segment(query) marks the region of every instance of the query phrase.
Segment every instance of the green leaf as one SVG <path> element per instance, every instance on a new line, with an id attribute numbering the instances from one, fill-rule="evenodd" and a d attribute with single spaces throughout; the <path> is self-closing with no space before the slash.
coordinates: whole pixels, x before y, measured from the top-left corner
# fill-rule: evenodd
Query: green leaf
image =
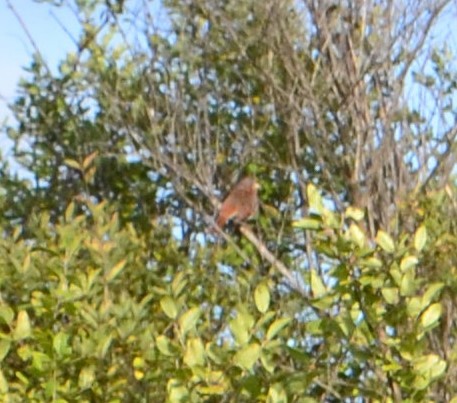
<path id="1" fill-rule="evenodd" d="M 178 313 L 178 308 L 176 303 L 173 298 L 167 295 L 162 298 L 161 297 L 160 304 L 163 311 L 170 319 L 174 319 L 177 317 Z"/>
<path id="2" fill-rule="evenodd" d="M 442 305 L 439 303 L 435 303 L 431 305 L 422 313 L 420 321 L 422 327 L 426 330 L 431 328 L 435 326 L 441 317 L 442 313 Z"/>
<path id="3" fill-rule="evenodd" d="M 293 320 L 290 318 L 281 318 L 276 320 L 270 325 L 266 334 L 266 338 L 267 340 L 271 340 L 284 328 Z"/>
<path id="4" fill-rule="evenodd" d="M 422 301 L 420 297 L 413 297 L 408 300 L 407 305 L 407 312 L 408 316 L 415 319 L 422 312 L 423 308 Z"/>
<path id="5" fill-rule="evenodd" d="M 82 389 L 88 389 L 92 387 L 93 383 L 95 380 L 95 367 L 92 365 L 83 368 L 80 372 L 78 380 L 78 386 Z"/>
<path id="6" fill-rule="evenodd" d="M 414 237 L 414 245 L 415 249 L 419 252 L 423 249 L 426 243 L 427 239 L 427 232 L 426 227 L 423 225 L 416 230 Z"/>
<path id="7" fill-rule="evenodd" d="M 107 272 L 106 277 L 107 281 L 109 282 L 113 280 L 124 268 L 126 264 L 127 260 L 125 259 L 123 259 L 120 261 L 113 267 Z"/>
<path id="8" fill-rule="evenodd" d="M 360 264 L 362 267 L 373 268 L 379 268 L 383 267 L 383 264 L 381 260 L 375 257 L 368 257 L 370 258 L 360 260 Z"/>
<path id="9" fill-rule="evenodd" d="M 393 253 L 395 250 L 395 246 L 393 241 L 389 234 L 381 230 L 379 230 L 376 237 L 376 241 L 379 246 L 386 252 L 389 253 Z"/>
<path id="10" fill-rule="evenodd" d="M 276 360 L 273 354 L 272 354 L 264 349 L 261 353 L 260 358 L 262 365 L 269 373 L 273 374 L 275 370 L 276 366 Z"/>
<path id="11" fill-rule="evenodd" d="M 254 319 L 242 306 L 238 310 L 236 318 L 230 321 L 230 328 L 233 335 L 236 341 L 240 345 L 245 345 L 249 340 L 249 336 L 252 329 L 254 325 Z"/>
<path id="12" fill-rule="evenodd" d="M 293 222 L 293 227 L 301 228 L 311 230 L 317 230 L 321 228 L 322 226 L 322 220 L 319 218 L 303 218 L 301 219 Z"/>
<path id="13" fill-rule="evenodd" d="M 386 302 L 393 305 L 397 304 L 399 301 L 399 292 L 398 288 L 394 288 L 393 287 L 389 288 L 382 288 L 381 292 Z"/>
<path id="14" fill-rule="evenodd" d="M 13 336 L 15 341 L 16 340 L 22 340 L 29 337 L 31 334 L 31 326 L 29 317 L 26 311 L 22 310 L 18 313 L 16 325 Z"/>
<path id="15" fill-rule="evenodd" d="M 0 316 L 8 326 L 12 326 L 11 325 L 14 319 L 14 313 L 13 309 L 6 305 L 1 305 L 0 308 Z"/>
<path id="16" fill-rule="evenodd" d="M 158 349 L 163 355 L 168 356 L 174 356 L 176 352 L 174 347 L 168 338 L 164 335 L 161 335 L 156 338 L 156 345 Z"/>
<path id="17" fill-rule="evenodd" d="M 185 272 L 178 272 L 174 277 L 173 281 L 171 285 L 172 292 L 175 297 L 178 297 L 181 293 L 186 287 L 188 283 L 187 277 Z"/>
<path id="18" fill-rule="evenodd" d="M 183 403 L 189 401 L 189 392 L 185 386 L 177 379 L 172 378 L 168 381 L 167 386 L 168 397 L 167 402 L 174 403 L 182 402 Z"/>
<path id="19" fill-rule="evenodd" d="M 256 306 L 259 311 L 259 312 L 264 313 L 268 310 L 270 302 L 270 294 L 268 286 L 263 282 L 258 285 L 255 290 L 254 294 L 254 298 Z"/>
<path id="20" fill-rule="evenodd" d="M 307 187 L 307 193 L 309 204 L 310 210 L 318 214 L 322 214 L 323 210 L 324 210 L 322 197 L 321 196 L 317 188 L 311 183 L 309 183 Z"/>
<path id="21" fill-rule="evenodd" d="M 184 336 L 193 328 L 194 328 L 200 316 L 201 312 L 200 308 L 196 307 L 190 309 L 182 315 L 179 319 L 179 324 L 182 336 Z"/>
<path id="22" fill-rule="evenodd" d="M 93 160 L 97 157 L 98 153 L 99 152 L 95 151 L 88 155 L 84 160 L 82 166 L 84 169 L 85 170 L 92 164 Z"/>
<path id="23" fill-rule="evenodd" d="M 403 296 L 409 296 L 411 295 L 416 291 L 415 272 L 410 270 L 408 271 L 402 275 L 400 286 L 400 294 Z"/>
<path id="24" fill-rule="evenodd" d="M 407 271 L 407 270 L 416 266 L 419 261 L 418 261 L 417 257 L 413 256 L 405 256 L 401 261 L 400 266 L 400 270 L 403 272 Z"/>
<path id="25" fill-rule="evenodd" d="M 9 340 L 4 339 L 0 340 L 0 363 L 1 363 L 10 350 L 11 345 L 11 341 Z"/>
<path id="26" fill-rule="evenodd" d="M 422 301 L 424 306 L 428 306 L 432 301 L 441 291 L 445 285 L 444 283 L 440 282 L 436 283 L 434 283 L 429 286 L 424 293 L 422 297 Z"/>
<path id="27" fill-rule="evenodd" d="M 267 398 L 267 402 L 270 403 L 288 403 L 287 393 L 281 383 L 274 383 L 269 389 Z"/>
<path id="28" fill-rule="evenodd" d="M 33 351 L 32 354 L 32 367 L 37 370 L 41 372 L 45 370 L 47 365 L 51 362 L 51 358 L 45 354 L 41 352 L 37 351 Z"/>
<path id="29" fill-rule="evenodd" d="M 68 344 L 69 335 L 65 333 L 61 332 L 59 332 L 54 336 L 53 341 L 53 348 L 57 355 L 58 356 L 62 357 L 67 355 L 71 353 L 71 348 Z"/>
<path id="30" fill-rule="evenodd" d="M 81 166 L 77 161 L 70 159 L 64 159 L 64 163 L 68 166 L 75 169 L 79 171 L 82 171 L 82 167 Z"/>
<path id="31" fill-rule="evenodd" d="M 348 207 L 345 212 L 345 215 L 346 217 L 354 219 L 355 221 L 359 221 L 363 219 L 365 215 L 363 210 L 358 208 L 352 207 Z"/>
<path id="32" fill-rule="evenodd" d="M 366 244 L 366 237 L 363 231 L 356 224 L 352 223 L 351 224 L 349 228 L 349 236 L 352 242 L 354 242 L 359 248 L 363 248 Z"/>
<path id="33" fill-rule="evenodd" d="M 427 382 L 428 383 L 444 374 L 447 365 L 445 361 L 441 359 L 438 355 L 434 354 L 429 354 L 415 359 L 413 363 L 413 368 L 419 375 L 424 377 Z"/>
<path id="34" fill-rule="evenodd" d="M 311 269 L 310 272 L 310 276 L 311 288 L 313 295 L 314 298 L 319 298 L 323 296 L 327 293 L 327 290 L 322 280 L 318 274 L 315 269 Z"/>
<path id="35" fill-rule="evenodd" d="M 200 338 L 192 338 L 186 341 L 186 349 L 183 360 L 184 360 L 185 364 L 189 366 L 189 367 L 204 366 L 205 362 L 205 351 L 204 346 Z"/>
<path id="36" fill-rule="evenodd" d="M 9 389 L 9 386 L 7 381 L 4 375 L 2 370 L 0 368 L 0 393 L 7 393 Z"/>
<path id="37" fill-rule="evenodd" d="M 240 350 L 235 354 L 234 359 L 234 363 L 244 369 L 250 371 L 260 357 L 261 349 L 260 345 L 256 343 L 251 343 Z"/>
<path id="38" fill-rule="evenodd" d="M 112 332 L 108 332 L 110 333 L 105 334 L 98 340 L 97 349 L 97 356 L 100 358 L 105 358 L 113 340 L 113 336 Z"/>

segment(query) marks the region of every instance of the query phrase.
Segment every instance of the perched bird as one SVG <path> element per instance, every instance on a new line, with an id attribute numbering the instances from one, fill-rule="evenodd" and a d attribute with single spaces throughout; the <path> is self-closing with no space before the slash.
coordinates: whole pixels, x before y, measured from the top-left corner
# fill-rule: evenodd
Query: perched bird
<path id="1" fill-rule="evenodd" d="M 223 228 L 228 221 L 232 219 L 237 222 L 240 222 L 245 220 L 256 214 L 259 202 L 257 192 L 259 185 L 252 177 L 245 177 L 234 186 L 222 203 L 220 207 L 216 221 L 216 223 L 219 228 Z"/>

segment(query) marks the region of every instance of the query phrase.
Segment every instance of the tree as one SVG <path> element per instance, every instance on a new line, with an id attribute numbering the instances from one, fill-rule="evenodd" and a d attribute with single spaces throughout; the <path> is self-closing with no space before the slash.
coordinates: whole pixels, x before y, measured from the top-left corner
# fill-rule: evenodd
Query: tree
<path id="1" fill-rule="evenodd" d="M 1 391 L 9 400 L 112 401 L 337 401 L 350 399 L 451 401 L 455 396 L 454 322 L 456 249 L 455 158 L 455 132 L 452 101 L 457 76 L 447 61 L 455 59 L 448 49 L 434 47 L 429 33 L 452 6 L 451 1 L 395 3 L 364 1 L 333 2 L 180 1 L 163 2 L 165 20 L 157 21 L 150 4 L 142 1 L 112 2 L 96 1 L 74 4 L 82 33 L 55 75 L 37 50 L 13 109 L 19 125 L 6 129 L 15 144 L 14 155 L 34 182 L 13 177 L 3 165 L 1 276 Z M 258 176 L 262 208 L 257 220 L 215 235 L 209 231 L 219 198 L 244 173 Z M 408 103 L 407 90 L 428 94 L 427 103 Z"/>

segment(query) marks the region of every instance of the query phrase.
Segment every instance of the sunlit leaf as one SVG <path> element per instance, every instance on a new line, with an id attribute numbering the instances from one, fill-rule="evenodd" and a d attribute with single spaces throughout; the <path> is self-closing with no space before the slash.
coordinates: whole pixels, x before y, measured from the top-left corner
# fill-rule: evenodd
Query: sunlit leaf
<path id="1" fill-rule="evenodd" d="M 107 281 L 111 281 L 121 273 L 121 272 L 124 268 L 127 262 L 127 260 L 125 259 L 123 259 L 120 261 L 115 265 L 107 272 L 106 277 Z"/>
<path id="2" fill-rule="evenodd" d="M 202 366 L 205 364 L 205 351 L 204 346 L 200 338 L 192 338 L 187 340 L 186 344 L 186 348 L 184 356 L 184 361 L 189 367 Z"/>
<path id="3" fill-rule="evenodd" d="M 251 370 L 254 365 L 260 357 L 261 347 L 256 343 L 251 343 L 240 350 L 235 354 L 234 359 L 234 364 L 239 366 L 244 369 Z"/>
<path id="4" fill-rule="evenodd" d="M 6 379 L 2 370 L 0 368 L 0 393 L 7 393 L 9 389 L 8 381 Z"/>
<path id="5" fill-rule="evenodd" d="M 311 288 L 313 295 L 315 298 L 319 298 L 323 296 L 327 293 L 327 290 L 321 278 L 316 271 L 317 270 L 311 269 L 310 272 L 310 276 Z"/>
<path id="6" fill-rule="evenodd" d="M 403 272 L 416 266 L 419 261 L 418 261 L 417 257 L 413 256 L 406 256 L 401 260 L 400 267 L 401 271 L 403 271 Z"/>
<path id="7" fill-rule="evenodd" d="M 187 334 L 191 329 L 195 327 L 201 313 L 201 310 L 197 307 L 195 307 L 190 309 L 182 315 L 179 319 L 179 324 L 181 332 L 183 336 Z"/>
<path id="8" fill-rule="evenodd" d="M 318 189 L 311 183 L 310 182 L 307 186 L 307 194 L 309 203 L 309 207 L 311 211 L 318 214 L 322 214 L 322 213 L 324 209 L 323 205 L 323 201 Z"/>
<path id="9" fill-rule="evenodd" d="M 272 403 L 287 403 L 288 401 L 287 394 L 285 388 L 279 383 L 275 383 L 269 388 L 267 398 L 267 402 Z"/>
<path id="10" fill-rule="evenodd" d="M 365 215 L 363 210 L 358 208 L 352 207 L 348 207 L 345 212 L 345 215 L 346 217 L 354 219 L 355 221 L 359 221 L 363 219 Z"/>
<path id="11" fill-rule="evenodd" d="M 24 310 L 23 310 L 19 312 L 17 317 L 16 326 L 14 330 L 14 339 L 17 340 L 21 340 L 26 338 L 30 336 L 31 334 L 31 326 L 29 317 L 26 311 Z"/>
<path id="12" fill-rule="evenodd" d="M 416 230 L 414 237 L 414 245 L 415 249 L 419 252 L 423 249 L 426 243 L 427 239 L 427 232 L 426 227 L 423 225 Z"/>
<path id="13" fill-rule="evenodd" d="M 178 313 L 178 308 L 176 303 L 172 297 L 168 296 L 161 297 L 160 304 L 163 311 L 170 319 L 174 319 L 177 317 Z"/>
<path id="14" fill-rule="evenodd" d="M 95 367 L 92 365 L 84 367 L 81 371 L 80 371 L 78 380 L 78 384 L 81 389 L 88 389 L 92 387 L 94 380 L 95 382 Z"/>
<path id="15" fill-rule="evenodd" d="M 384 298 L 387 303 L 395 305 L 399 302 L 399 292 L 398 288 L 394 288 L 390 287 L 392 288 L 385 288 L 381 289 L 381 292 Z"/>
<path id="16" fill-rule="evenodd" d="M 260 283 L 256 288 L 254 294 L 254 298 L 256 305 L 256 306 L 260 313 L 265 313 L 268 309 L 270 302 L 270 294 L 268 286 L 264 283 Z"/>
<path id="17" fill-rule="evenodd" d="M 366 237 L 364 233 L 360 228 L 360 227 L 353 223 L 352 222 L 349 228 L 349 234 L 350 238 L 358 247 L 362 248 L 366 243 Z"/>
<path id="18" fill-rule="evenodd" d="M 319 218 L 302 218 L 302 219 L 295 221 L 291 224 L 295 227 L 300 228 L 311 230 L 316 230 L 321 228 L 322 226 L 322 220 Z"/>
<path id="19" fill-rule="evenodd" d="M 389 234 L 381 230 L 379 230 L 376 237 L 376 241 L 379 246 L 385 251 L 389 253 L 393 253 L 395 250 L 395 246 L 393 241 Z"/>
<path id="20" fill-rule="evenodd" d="M 269 340 L 273 339 L 275 336 L 291 322 L 291 318 L 282 318 L 275 320 L 269 327 L 266 335 L 266 339 Z"/>
<path id="21" fill-rule="evenodd" d="M 70 159 L 65 159 L 64 162 L 66 165 L 79 171 L 82 171 L 82 167 L 81 166 L 77 161 Z"/>
<path id="22" fill-rule="evenodd" d="M 424 329 L 428 329 L 436 325 L 440 318 L 441 318 L 442 312 L 442 305 L 439 303 L 435 303 L 431 305 L 422 313 L 420 321 L 421 324 Z"/>

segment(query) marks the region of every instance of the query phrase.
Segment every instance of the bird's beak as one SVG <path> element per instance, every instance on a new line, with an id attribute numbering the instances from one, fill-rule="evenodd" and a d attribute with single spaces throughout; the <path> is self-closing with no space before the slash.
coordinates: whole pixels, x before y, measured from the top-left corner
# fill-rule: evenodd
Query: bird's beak
<path id="1" fill-rule="evenodd" d="M 261 187 L 259 183 L 255 182 L 253 186 L 255 190 L 261 189 L 259 188 Z"/>

